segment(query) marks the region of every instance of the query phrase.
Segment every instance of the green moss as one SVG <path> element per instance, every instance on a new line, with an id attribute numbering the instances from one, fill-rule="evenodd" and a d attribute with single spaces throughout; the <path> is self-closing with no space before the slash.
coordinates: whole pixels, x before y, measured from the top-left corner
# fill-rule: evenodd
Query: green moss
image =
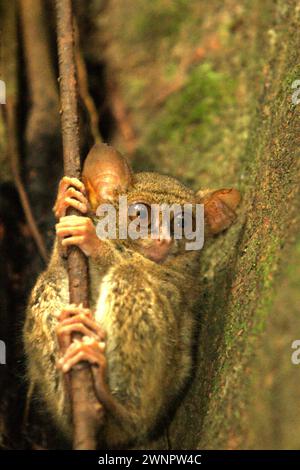
<path id="1" fill-rule="evenodd" d="M 207 126 L 211 125 L 215 116 L 219 114 L 222 107 L 226 105 L 232 96 L 233 82 L 227 77 L 220 73 L 215 71 L 209 63 L 205 63 L 198 66 L 192 71 L 186 84 L 180 92 L 170 97 L 167 102 L 161 117 L 158 120 L 156 127 L 155 137 L 161 139 L 167 138 L 176 142 L 182 141 L 184 139 L 203 138 L 207 131 Z"/>
<path id="2" fill-rule="evenodd" d="M 199 156 L 219 141 L 220 135 L 216 130 L 222 118 L 235 103 L 235 82 L 223 73 L 216 71 L 210 63 L 203 63 L 192 70 L 183 88 L 169 97 L 166 101 L 162 109 L 158 114 L 153 124 L 149 125 L 141 150 L 148 164 L 153 158 L 161 163 L 160 170 L 178 175 L 188 183 L 194 182 L 199 171 Z"/>

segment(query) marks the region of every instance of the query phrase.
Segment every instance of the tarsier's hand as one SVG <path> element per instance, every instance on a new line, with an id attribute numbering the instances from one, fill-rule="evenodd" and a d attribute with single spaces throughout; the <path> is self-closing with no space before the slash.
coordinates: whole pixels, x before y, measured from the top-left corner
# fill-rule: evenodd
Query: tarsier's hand
<path id="1" fill-rule="evenodd" d="M 100 403 L 118 419 L 122 425 L 126 411 L 123 406 L 116 402 L 110 391 L 107 381 L 106 373 L 107 367 L 107 361 L 105 356 L 106 338 L 106 333 L 92 316 L 90 309 L 86 309 L 81 306 L 70 305 L 57 314 L 59 323 L 56 329 L 57 338 L 60 350 L 60 358 L 56 366 L 66 375 L 73 367 L 82 362 L 88 362 L 91 367 L 96 395 Z M 71 340 L 74 333 L 78 333 L 83 336 L 79 339 Z"/>
<path id="2" fill-rule="evenodd" d="M 96 256 L 101 248 L 101 241 L 97 236 L 93 222 L 90 218 L 82 216 L 66 216 L 66 211 L 70 206 L 85 214 L 88 210 L 88 198 L 87 200 L 84 184 L 76 178 L 63 177 L 59 185 L 58 193 L 56 202 L 54 206 L 54 212 L 59 221 L 56 225 L 56 234 L 61 240 L 61 245 L 65 248 L 71 245 L 75 245 L 79 247 L 86 256 Z"/>
<path id="3" fill-rule="evenodd" d="M 60 182 L 59 185 L 57 197 L 53 210 L 56 218 L 59 219 L 66 215 L 66 210 L 70 207 L 72 207 L 84 214 L 88 211 L 88 200 L 86 196 L 85 185 L 77 178 L 63 177 Z"/>
<path id="4" fill-rule="evenodd" d="M 82 216 L 66 216 L 60 218 L 59 222 L 56 225 L 56 235 L 61 239 L 61 243 L 64 248 L 73 245 L 78 246 L 83 252 L 87 256 L 95 257 L 100 252 L 102 244 L 101 240 L 97 237 L 95 226 L 90 218 Z"/>
<path id="5" fill-rule="evenodd" d="M 56 329 L 57 338 L 60 349 L 61 356 L 56 366 L 64 373 L 67 373 L 75 366 L 81 362 L 85 361 L 91 364 L 94 380 L 95 387 L 98 397 L 109 395 L 109 391 L 106 382 L 106 366 L 105 347 L 106 333 L 94 319 L 91 313 L 90 309 L 86 309 L 81 306 L 69 305 L 58 314 L 58 319 L 59 323 Z M 72 340 L 72 336 L 75 332 L 82 335 L 81 339 L 76 339 Z"/>
<path id="6" fill-rule="evenodd" d="M 87 361 L 91 363 L 100 366 L 105 369 L 106 362 L 104 355 L 106 334 L 99 324 L 93 318 L 90 310 L 82 307 L 83 306 L 69 305 L 59 313 L 58 318 L 59 323 L 56 330 L 60 351 L 62 356 L 59 361 L 57 366 L 62 369 L 63 372 L 67 372 L 78 363 L 82 361 Z M 82 339 L 76 339 L 72 342 L 72 334 L 77 333 L 82 335 Z"/>

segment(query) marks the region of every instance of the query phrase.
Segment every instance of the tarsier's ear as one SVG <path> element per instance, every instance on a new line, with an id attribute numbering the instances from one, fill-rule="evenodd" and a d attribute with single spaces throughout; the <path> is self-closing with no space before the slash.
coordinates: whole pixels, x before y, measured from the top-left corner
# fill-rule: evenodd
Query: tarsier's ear
<path id="1" fill-rule="evenodd" d="M 228 228 L 232 224 L 236 217 L 235 211 L 240 202 L 241 198 L 239 191 L 232 189 L 223 189 L 212 191 L 198 191 L 197 195 L 200 197 L 200 203 L 204 204 L 205 232 L 209 234 L 214 235 Z"/>
<path id="2" fill-rule="evenodd" d="M 89 152 L 85 160 L 82 174 L 85 185 L 88 192 L 89 199 L 92 206 L 98 205 L 102 201 L 106 201 L 111 200 L 116 192 L 125 192 L 132 182 L 132 171 L 125 157 L 109 145 L 100 143 L 102 144 L 95 144 Z"/>

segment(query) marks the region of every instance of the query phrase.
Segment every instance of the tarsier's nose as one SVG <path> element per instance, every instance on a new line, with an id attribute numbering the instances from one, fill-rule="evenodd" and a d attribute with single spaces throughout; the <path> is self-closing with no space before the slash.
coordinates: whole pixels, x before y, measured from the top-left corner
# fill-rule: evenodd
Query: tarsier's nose
<path id="1" fill-rule="evenodd" d="M 170 238 L 166 239 L 153 240 L 151 246 L 147 247 L 149 248 L 144 249 L 144 254 L 151 260 L 157 263 L 160 263 L 164 261 L 167 257 L 170 251 L 170 248 L 173 242 L 174 241 Z"/>

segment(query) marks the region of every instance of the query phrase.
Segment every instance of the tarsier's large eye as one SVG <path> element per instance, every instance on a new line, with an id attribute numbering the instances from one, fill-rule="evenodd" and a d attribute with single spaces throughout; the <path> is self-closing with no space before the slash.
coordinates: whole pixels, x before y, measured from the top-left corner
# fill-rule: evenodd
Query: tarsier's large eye
<path id="1" fill-rule="evenodd" d="M 141 226 L 147 227 L 150 225 L 151 221 L 151 207 L 146 204 L 141 202 L 137 202 L 130 205 L 129 204 L 128 211 L 128 215 L 130 219 L 130 220 L 139 219 L 139 222 Z"/>

